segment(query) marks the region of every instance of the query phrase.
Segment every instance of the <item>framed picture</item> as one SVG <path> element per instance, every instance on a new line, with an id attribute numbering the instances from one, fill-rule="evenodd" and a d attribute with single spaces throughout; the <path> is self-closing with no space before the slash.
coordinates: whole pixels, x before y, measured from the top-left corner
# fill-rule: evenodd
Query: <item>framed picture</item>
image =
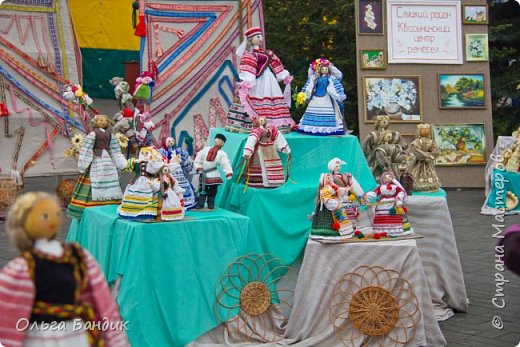
<path id="1" fill-rule="evenodd" d="M 361 49 L 360 52 L 360 69 L 369 69 L 382 70 L 386 69 L 387 65 L 386 60 L 386 53 L 384 49 L 377 49 L 373 50 L 367 49 Z"/>
<path id="2" fill-rule="evenodd" d="M 463 165 L 486 165 L 486 153 L 485 130 L 484 124 L 438 124 L 432 126 L 432 134 L 433 138 L 440 150 L 440 154 L 436 161 L 436 165 L 444 166 Z"/>
<path id="3" fill-rule="evenodd" d="M 384 11 L 383 0 L 359 0 L 358 5 L 358 35 L 384 35 Z"/>
<path id="4" fill-rule="evenodd" d="M 481 109 L 485 108 L 484 74 L 439 74 L 439 109 Z"/>
<path id="5" fill-rule="evenodd" d="M 463 5 L 463 24 L 488 24 L 489 21 L 488 16 L 488 4 L 482 5 Z"/>
<path id="6" fill-rule="evenodd" d="M 488 40 L 488 34 L 466 34 L 466 61 L 489 61 Z"/>
<path id="7" fill-rule="evenodd" d="M 421 86 L 421 80 L 420 76 L 364 76 L 363 79 L 365 123 L 372 123 L 378 115 L 388 115 L 393 122 L 410 123 L 417 123 L 422 121 Z"/>

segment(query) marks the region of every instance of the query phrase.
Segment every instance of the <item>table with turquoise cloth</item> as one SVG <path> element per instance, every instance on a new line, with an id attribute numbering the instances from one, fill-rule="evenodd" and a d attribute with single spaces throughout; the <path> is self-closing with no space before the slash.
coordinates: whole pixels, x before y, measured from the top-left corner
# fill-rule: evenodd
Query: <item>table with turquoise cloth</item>
<path id="1" fill-rule="evenodd" d="M 507 213 L 508 214 L 516 214 L 520 213 L 520 204 L 511 210 L 505 212 L 507 193 L 509 191 L 516 195 L 520 200 L 520 173 L 503 171 L 502 170 L 494 169 L 492 173 L 491 180 L 492 182 L 490 192 L 486 199 L 486 201 L 483 206 L 481 212 L 485 214 L 494 214 L 494 215 Z"/>
<path id="2" fill-rule="evenodd" d="M 253 252 L 262 252 L 248 217 L 220 209 L 210 212 L 198 212 L 188 211 L 184 221 L 157 223 L 144 223 L 118 219 L 115 205 L 87 208 L 81 221 L 73 220 L 67 240 L 78 242 L 97 259 L 109 282 L 113 283 L 122 275 L 118 299 L 122 316 L 128 323 L 128 335 L 133 346 L 183 346 L 207 331 L 218 325 L 213 309 L 215 297 L 215 285 L 228 265 L 237 257 Z"/>
<path id="3" fill-rule="evenodd" d="M 342 171 L 352 173 L 365 191 L 374 189 L 376 184 L 365 159 L 357 137 L 351 135 L 337 136 L 315 136 L 296 133 L 290 133 L 284 135 L 292 151 L 292 162 L 290 166 L 290 176 L 288 182 L 282 186 L 272 189 L 268 189 L 245 187 L 244 182 L 236 183 L 239 172 L 235 172 L 233 178 L 220 187 L 216 202 L 218 206 L 250 217 L 263 249 L 267 252 L 273 253 L 287 263 L 292 264 L 303 251 L 311 228 L 311 222 L 307 217 L 315 210 L 315 203 L 320 175 L 328 172 L 327 163 L 336 156 L 348 163 L 342 166 Z M 229 156 L 232 167 L 240 171 L 244 146 L 248 135 L 229 132 L 219 128 L 212 128 L 210 136 L 212 140 L 217 133 L 225 134 L 227 140 L 223 148 Z M 281 154 L 282 159 L 286 168 L 287 155 Z"/>

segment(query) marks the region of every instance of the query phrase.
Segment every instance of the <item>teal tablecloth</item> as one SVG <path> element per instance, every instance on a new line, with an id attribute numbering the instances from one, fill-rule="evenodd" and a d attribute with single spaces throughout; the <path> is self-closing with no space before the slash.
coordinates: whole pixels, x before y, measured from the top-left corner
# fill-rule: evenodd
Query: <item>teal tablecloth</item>
<path id="1" fill-rule="evenodd" d="M 510 191 L 520 198 L 520 173 L 502 171 L 494 168 L 492 175 L 492 181 L 491 190 L 488 196 L 487 200 L 486 205 L 493 208 L 505 208 L 506 199 L 508 190 Z M 516 213 L 520 212 L 520 203 L 517 207 L 510 211 L 506 211 L 509 213 Z"/>
<path id="2" fill-rule="evenodd" d="M 233 180 L 228 181 L 220 188 L 217 198 L 217 205 L 228 210 L 249 216 L 264 250 L 273 253 L 288 263 L 294 262 L 304 249 L 311 226 L 311 221 L 307 218 L 314 210 L 320 174 L 328 172 L 327 163 L 336 156 L 348 163 L 341 169 L 353 174 L 359 182 L 365 191 L 375 189 L 376 183 L 369 169 L 363 154 L 357 137 L 350 135 L 329 137 L 305 135 L 296 132 L 285 135 L 292 151 L 292 164 L 290 168 L 290 180 L 283 186 L 273 189 L 261 189 L 248 187 L 244 192 L 244 183 L 237 183 L 236 178 L 239 173 L 235 173 Z M 209 137 L 213 139 L 216 133 L 223 133 L 227 139 L 224 149 L 229 157 L 233 168 L 239 169 L 242 158 L 242 152 L 248 135 L 229 132 L 219 128 L 213 128 Z M 286 161 L 286 156 L 282 154 L 282 160 Z"/>
<path id="3" fill-rule="evenodd" d="M 118 299 L 123 319 L 129 322 L 128 335 L 133 346 L 183 346 L 218 325 L 213 309 L 215 297 L 215 286 L 228 264 L 237 257 L 252 252 L 262 252 L 248 217 L 220 209 L 210 212 L 188 212 L 186 216 L 190 220 L 175 222 L 149 224 L 118 219 L 115 205 L 87 208 L 81 221 L 73 221 L 67 240 L 78 242 L 93 254 L 100 264 L 109 282 L 113 282 L 122 275 Z"/>
<path id="4" fill-rule="evenodd" d="M 442 197 L 447 198 L 447 194 L 446 191 L 441 188 L 440 189 L 434 192 L 421 192 L 413 191 L 412 197 L 413 196 L 418 196 L 437 197 Z"/>

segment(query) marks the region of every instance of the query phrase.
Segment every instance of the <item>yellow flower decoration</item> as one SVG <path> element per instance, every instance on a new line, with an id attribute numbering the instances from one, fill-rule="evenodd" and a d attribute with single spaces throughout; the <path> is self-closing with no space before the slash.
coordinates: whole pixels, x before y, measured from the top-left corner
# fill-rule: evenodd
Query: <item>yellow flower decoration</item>
<path id="1" fill-rule="evenodd" d="M 69 148 L 65 150 L 64 155 L 67 158 L 69 158 L 73 156 L 74 154 L 74 150 L 71 148 Z"/>
<path id="2" fill-rule="evenodd" d="M 306 103 L 307 99 L 307 94 L 304 92 L 300 92 L 296 95 L 295 99 L 296 107 L 300 107 Z"/>
<path id="3" fill-rule="evenodd" d="M 84 138 L 84 137 L 82 134 L 78 133 L 71 138 L 71 142 L 73 146 L 74 147 L 78 149 L 80 148 L 83 142 Z"/>
<path id="4" fill-rule="evenodd" d="M 129 139 L 123 134 L 121 133 L 117 133 L 116 136 L 120 145 L 120 147 L 124 149 L 128 147 L 128 143 Z"/>

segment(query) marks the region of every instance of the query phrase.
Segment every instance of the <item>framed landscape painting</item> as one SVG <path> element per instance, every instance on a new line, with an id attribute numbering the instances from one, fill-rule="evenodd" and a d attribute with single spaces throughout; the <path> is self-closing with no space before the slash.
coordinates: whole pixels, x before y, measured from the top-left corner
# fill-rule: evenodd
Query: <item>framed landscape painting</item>
<path id="1" fill-rule="evenodd" d="M 484 79 L 484 74 L 439 74 L 439 107 L 442 109 L 485 109 L 485 104 Z"/>
<path id="2" fill-rule="evenodd" d="M 444 166 L 463 165 L 486 165 L 486 152 L 485 131 L 484 124 L 438 124 L 432 126 L 432 134 L 433 138 L 440 150 L 440 154 L 436 161 L 436 165 Z"/>
<path id="3" fill-rule="evenodd" d="M 484 5 L 463 5 L 463 24 L 488 24 L 489 21 L 488 16 L 488 5 L 486 4 Z"/>
<path id="4" fill-rule="evenodd" d="M 373 123 L 378 115 L 388 115 L 392 121 L 404 123 L 417 123 L 422 121 L 421 86 L 421 80 L 420 76 L 364 76 L 363 81 L 365 123 Z"/>
<path id="5" fill-rule="evenodd" d="M 377 49 L 373 50 L 367 49 L 361 49 L 360 52 L 360 69 L 376 69 L 382 70 L 386 69 L 386 53 L 384 49 Z"/>
<path id="6" fill-rule="evenodd" d="M 358 34 L 363 35 L 384 35 L 384 13 L 383 0 L 359 0 L 358 5 Z"/>
<path id="7" fill-rule="evenodd" d="M 488 34 L 466 34 L 466 61 L 470 62 L 471 61 L 489 61 Z"/>

